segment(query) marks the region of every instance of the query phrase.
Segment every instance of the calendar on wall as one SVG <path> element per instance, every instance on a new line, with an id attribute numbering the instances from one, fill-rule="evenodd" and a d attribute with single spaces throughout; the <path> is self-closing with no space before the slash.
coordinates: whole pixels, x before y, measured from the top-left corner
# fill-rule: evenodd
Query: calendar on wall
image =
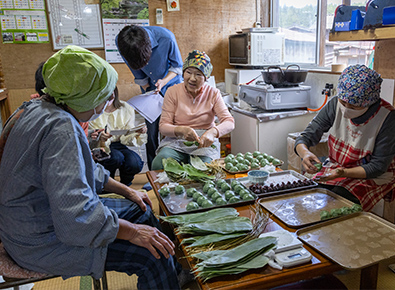
<path id="1" fill-rule="evenodd" d="M 119 32 L 127 25 L 134 25 L 149 26 L 148 0 L 123 1 L 119 0 L 101 0 L 101 7 L 105 49 L 105 58 L 110 63 L 122 63 L 123 59 L 119 53 L 115 43 L 115 39 Z"/>
<path id="2" fill-rule="evenodd" d="M 125 26 L 130 25 L 136 25 L 149 26 L 149 19 L 103 19 L 104 40 L 105 44 L 105 56 L 106 60 L 110 63 L 120 63 L 124 62 L 117 48 L 115 43 L 115 39 L 118 34 Z"/>
<path id="3" fill-rule="evenodd" d="M 49 33 L 45 11 L 45 4 L 44 0 L 0 0 L 0 16 L 2 40 L 4 44 L 11 43 L 44 43 L 49 42 Z"/>
<path id="4" fill-rule="evenodd" d="M 86 48 L 104 48 L 102 25 L 101 21 L 100 8 L 100 4 L 89 4 L 89 1 L 81 0 L 47 0 L 48 11 L 48 15 L 51 31 L 52 43 L 55 50 L 60 49 L 69 45 L 77 45 Z"/>

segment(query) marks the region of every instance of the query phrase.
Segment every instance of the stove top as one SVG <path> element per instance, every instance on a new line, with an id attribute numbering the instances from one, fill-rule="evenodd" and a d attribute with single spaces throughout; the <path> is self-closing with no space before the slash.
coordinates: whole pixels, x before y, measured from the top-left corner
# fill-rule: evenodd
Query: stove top
<path id="1" fill-rule="evenodd" d="M 247 103 L 261 108 L 265 110 L 275 110 L 299 108 L 305 108 L 310 106 L 310 92 L 311 88 L 310 86 L 300 85 L 288 87 L 282 87 L 276 88 L 272 85 L 261 82 L 256 84 L 244 85 L 240 85 L 239 98 Z"/>
<path id="2" fill-rule="evenodd" d="M 276 85 L 272 84 L 268 84 L 263 81 L 256 81 L 255 85 L 262 86 L 271 86 L 275 88 L 282 88 L 297 87 L 301 85 L 302 84 L 296 83 L 297 84 L 285 83 Z"/>
<path id="3" fill-rule="evenodd" d="M 268 92 L 269 91 L 273 92 L 276 91 L 293 91 L 306 90 L 310 90 L 311 88 L 310 86 L 302 85 L 301 84 L 292 86 L 285 86 L 277 87 L 270 84 L 267 84 L 263 82 L 261 83 L 255 83 L 257 84 L 241 85 L 240 84 L 240 88 L 243 88 L 243 90 L 260 90 Z"/>

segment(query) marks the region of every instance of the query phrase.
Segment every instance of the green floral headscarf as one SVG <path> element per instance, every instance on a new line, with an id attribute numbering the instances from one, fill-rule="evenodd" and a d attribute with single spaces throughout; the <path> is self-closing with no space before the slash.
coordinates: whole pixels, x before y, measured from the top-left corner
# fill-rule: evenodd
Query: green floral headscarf
<path id="1" fill-rule="evenodd" d="M 53 97 L 58 104 L 65 104 L 78 112 L 86 112 L 96 107 L 108 99 L 114 90 L 118 79 L 118 75 L 114 68 L 107 62 L 97 55 L 86 49 L 76 46 L 70 45 L 57 52 L 47 60 L 43 67 L 42 73 L 46 87 L 43 91 Z"/>

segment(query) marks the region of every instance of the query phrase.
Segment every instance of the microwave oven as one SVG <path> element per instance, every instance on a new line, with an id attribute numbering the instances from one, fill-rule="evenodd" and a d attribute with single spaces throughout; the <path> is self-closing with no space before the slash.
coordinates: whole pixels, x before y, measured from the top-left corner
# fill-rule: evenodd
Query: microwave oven
<path id="1" fill-rule="evenodd" d="M 284 64 L 284 57 L 283 53 L 284 43 L 284 35 L 280 33 L 262 32 L 254 32 L 245 32 L 232 35 L 229 36 L 229 64 L 237 66 L 256 66 L 279 65 Z"/>

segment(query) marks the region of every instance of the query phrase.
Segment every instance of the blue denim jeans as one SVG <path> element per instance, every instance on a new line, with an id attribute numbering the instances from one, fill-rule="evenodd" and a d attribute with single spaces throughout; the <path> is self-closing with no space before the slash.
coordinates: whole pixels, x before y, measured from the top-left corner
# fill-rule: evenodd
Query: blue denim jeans
<path id="1" fill-rule="evenodd" d="M 110 144 L 111 154 L 110 152 L 111 158 L 98 162 L 101 164 L 108 170 L 110 171 L 110 175 L 113 179 L 118 168 L 120 172 L 120 182 L 127 185 L 130 185 L 135 175 L 142 171 L 144 163 L 138 154 L 131 150 L 126 146 L 118 142 L 114 142 Z"/>
<path id="2" fill-rule="evenodd" d="M 156 151 L 159 145 L 159 127 L 160 117 L 159 117 L 152 123 L 151 123 L 146 120 L 145 120 L 147 128 L 147 139 L 146 148 L 147 164 L 150 171 L 152 168 L 152 163 L 156 155 Z"/>
<path id="3" fill-rule="evenodd" d="M 129 275 L 136 274 L 138 277 L 137 289 L 179 289 L 179 285 L 176 271 L 180 271 L 180 265 L 172 255 L 168 260 L 161 254 L 161 258 L 157 259 L 150 253 L 148 249 L 132 244 L 129 241 L 117 239 L 108 246 L 107 258 L 105 265 L 105 270 L 123 272 Z M 152 212 L 150 207 L 147 204 L 147 211 L 143 212 L 137 204 L 126 199 L 121 199 L 101 198 L 103 204 L 112 209 L 118 214 L 118 217 L 137 224 L 144 224 L 160 228 L 159 222 Z"/>

